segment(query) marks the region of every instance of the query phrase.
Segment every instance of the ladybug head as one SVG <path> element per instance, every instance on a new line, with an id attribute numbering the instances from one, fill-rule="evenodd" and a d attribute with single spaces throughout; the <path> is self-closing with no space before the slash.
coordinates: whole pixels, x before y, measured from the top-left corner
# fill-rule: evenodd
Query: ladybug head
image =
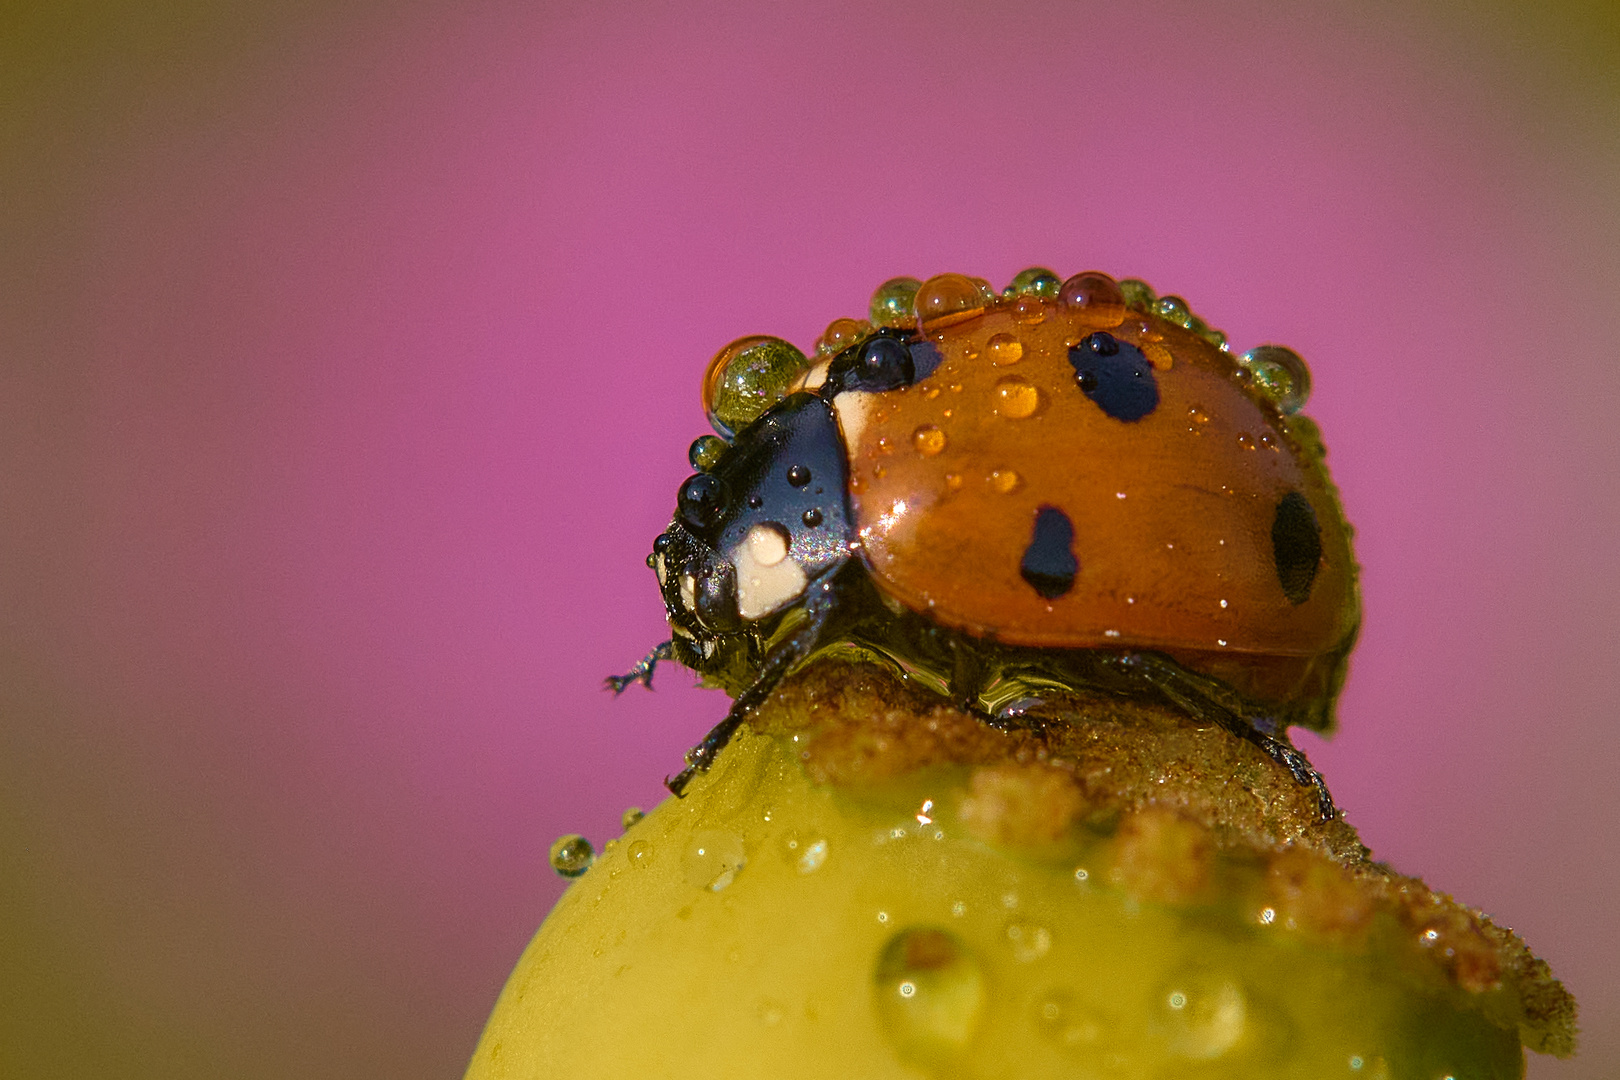
<path id="1" fill-rule="evenodd" d="M 849 559 L 850 517 L 847 501 L 847 460 L 833 405 L 815 393 L 801 392 L 787 396 L 738 433 L 704 470 L 689 477 L 680 487 L 673 521 L 655 543 L 651 562 L 658 576 L 671 624 L 677 635 L 704 644 L 716 638 L 739 633 L 789 608 L 804 596 L 810 581 L 837 568 Z"/>

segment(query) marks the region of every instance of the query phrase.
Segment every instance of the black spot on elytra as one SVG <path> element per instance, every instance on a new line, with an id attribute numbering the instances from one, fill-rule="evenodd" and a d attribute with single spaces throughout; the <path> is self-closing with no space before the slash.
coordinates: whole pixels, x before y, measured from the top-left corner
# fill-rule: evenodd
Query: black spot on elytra
<path id="1" fill-rule="evenodd" d="M 1044 599 L 1051 600 L 1063 596 L 1071 590 L 1080 565 L 1071 549 L 1074 533 L 1071 521 L 1063 511 L 1053 506 L 1041 506 L 1037 512 L 1032 538 L 1023 555 L 1020 567 L 1021 575 Z"/>
<path id="2" fill-rule="evenodd" d="M 1271 532 L 1275 564 L 1279 581 L 1288 600 L 1295 605 L 1305 602 L 1309 597 L 1322 555 L 1320 528 L 1310 503 L 1299 492 L 1290 492 L 1282 498 L 1277 507 Z"/>
<path id="3" fill-rule="evenodd" d="M 1069 361 L 1074 368 L 1080 389 L 1110 417 L 1125 422 L 1137 421 L 1153 412 L 1159 403 L 1159 394 L 1153 367 L 1141 350 L 1134 345 L 1122 342 L 1103 331 L 1089 335 L 1069 350 Z"/>

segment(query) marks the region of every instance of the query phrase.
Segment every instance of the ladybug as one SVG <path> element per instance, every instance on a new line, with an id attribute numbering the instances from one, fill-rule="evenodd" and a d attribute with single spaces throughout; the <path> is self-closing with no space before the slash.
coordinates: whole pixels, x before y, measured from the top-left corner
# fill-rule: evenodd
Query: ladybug
<path id="1" fill-rule="evenodd" d="M 809 359 L 780 338 L 746 337 L 722 349 L 704 376 L 703 405 L 718 434 L 699 438 L 688 452 L 696 472 L 679 487 L 674 516 L 647 559 L 659 582 L 672 635 L 629 673 L 607 680 L 614 691 L 650 681 L 659 661 L 674 659 L 736 694 L 733 707 L 666 784 L 678 796 L 788 673 L 830 650 L 878 661 L 1000 726 L 1023 722 L 1044 693 L 1083 688 L 1162 698 L 1255 744 L 1316 792 L 1324 820 L 1337 813 L 1322 778 L 1286 737 L 1289 725 L 1328 731 L 1361 615 L 1350 537 L 1315 424 L 1297 413 L 1309 393 L 1309 371 L 1293 351 L 1266 345 L 1239 356 L 1177 296 L 1158 296 L 1143 282 L 1088 271 L 1065 280 L 1033 267 L 997 295 L 984 280 L 953 274 L 886 282 L 873 297 L 870 320 L 835 320 Z"/>

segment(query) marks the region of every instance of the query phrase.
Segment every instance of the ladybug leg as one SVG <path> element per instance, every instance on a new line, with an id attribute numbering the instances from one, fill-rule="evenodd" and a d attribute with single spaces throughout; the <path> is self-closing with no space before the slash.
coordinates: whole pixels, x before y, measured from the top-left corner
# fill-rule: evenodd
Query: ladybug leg
<path id="1" fill-rule="evenodd" d="M 667 640 L 655 647 L 651 652 L 624 675 L 611 675 L 605 678 L 605 684 L 616 696 L 633 684 L 639 683 L 648 689 L 652 690 L 652 678 L 659 662 L 674 659 L 673 640 Z"/>
<path id="2" fill-rule="evenodd" d="M 1233 734 L 1253 744 L 1274 761 L 1288 770 L 1298 784 L 1315 789 L 1321 821 L 1334 821 L 1338 812 L 1323 777 L 1310 763 L 1305 755 L 1290 743 L 1273 718 L 1250 713 L 1231 692 L 1189 674 L 1171 661 L 1143 654 L 1126 654 L 1119 659 L 1122 666 L 1136 673 L 1190 715 L 1215 722 Z"/>
<path id="3" fill-rule="evenodd" d="M 810 583 L 803 606 L 808 618 L 797 631 L 767 654 L 755 681 L 737 697 L 727 715 L 686 756 L 686 768 L 664 783 L 676 797 L 683 797 L 685 788 L 698 773 L 707 772 L 718 754 L 729 742 L 740 725 L 765 702 L 787 674 L 814 651 L 835 605 L 835 595 L 830 572 Z"/>

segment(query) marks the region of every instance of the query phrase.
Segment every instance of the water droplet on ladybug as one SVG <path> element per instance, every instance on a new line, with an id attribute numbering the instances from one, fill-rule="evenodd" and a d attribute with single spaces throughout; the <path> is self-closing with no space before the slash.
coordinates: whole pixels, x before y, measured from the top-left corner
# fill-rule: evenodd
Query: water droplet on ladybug
<path id="1" fill-rule="evenodd" d="M 873 328 L 870 322 L 848 318 L 838 318 L 830 323 L 816 343 L 816 354 L 820 359 L 833 356 L 856 344 L 871 334 Z"/>
<path id="2" fill-rule="evenodd" d="M 1013 313 L 1015 320 L 1021 324 L 1030 326 L 1037 325 L 1044 321 L 1049 313 L 1049 307 L 1048 302 L 1037 296 L 1023 296 L 1016 299 L 1013 303 Z"/>
<path id="3" fill-rule="evenodd" d="M 748 506 L 752 509 L 758 509 L 762 508 L 764 501 L 760 495 L 756 494 L 750 494 L 747 499 Z"/>
<path id="4" fill-rule="evenodd" d="M 1034 415 L 1040 405 L 1040 392 L 1029 381 L 1018 375 L 1007 375 L 998 380 L 993 390 L 994 398 L 993 408 L 998 415 L 1010 419 L 1023 419 Z"/>
<path id="5" fill-rule="evenodd" d="M 944 1068 L 968 1049 L 982 1021 L 988 996 L 985 977 L 977 958 L 959 938 L 944 930 L 931 927 L 906 928 L 890 938 L 879 955 L 873 975 L 874 1002 L 882 1032 L 902 1061 L 932 1070 Z"/>
<path id="6" fill-rule="evenodd" d="M 1169 349 L 1163 345 L 1155 342 L 1143 341 L 1139 347 L 1156 371 L 1170 370 L 1173 365 L 1173 355 Z"/>
<path id="7" fill-rule="evenodd" d="M 652 864 L 654 853 L 654 847 L 647 841 L 638 840 L 630 843 L 626 850 L 626 856 L 632 869 L 646 869 Z"/>
<path id="8" fill-rule="evenodd" d="M 717 478 L 705 472 L 690 476 L 682 485 L 677 495 L 677 510 L 683 521 L 694 530 L 704 530 L 716 523 L 724 512 L 725 500 L 724 484 Z"/>
<path id="9" fill-rule="evenodd" d="M 1243 449 L 1252 451 L 1257 449 L 1257 445 L 1252 435 L 1246 432 L 1240 432 L 1237 436 L 1238 445 Z"/>
<path id="10" fill-rule="evenodd" d="M 1057 299 L 1062 284 L 1061 279 L 1052 271 L 1044 267 L 1032 267 L 1021 271 L 1015 276 L 1003 294 L 1013 296 L 1030 295 L 1046 299 Z"/>
<path id="11" fill-rule="evenodd" d="M 922 425 L 915 430 L 912 437 L 913 445 L 917 452 L 926 456 L 935 456 L 944 450 L 947 444 L 946 434 L 934 425 Z"/>
<path id="12" fill-rule="evenodd" d="M 816 508 L 810 508 L 803 512 L 801 519 L 804 525 L 809 528 L 815 528 L 820 526 L 823 521 L 823 516 L 821 511 Z"/>
<path id="13" fill-rule="evenodd" d="M 999 494 L 1010 494 L 1018 490 L 1022 485 L 1022 479 L 1018 473 L 1011 469 L 999 469 L 993 471 L 989 474 L 988 481 L 992 489 Z"/>
<path id="14" fill-rule="evenodd" d="M 1155 292 L 1146 282 L 1140 279 L 1128 278 L 1119 280 L 1118 284 L 1127 309 L 1143 312 L 1150 312 L 1157 298 Z"/>
<path id="15" fill-rule="evenodd" d="M 812 476 L 809 469 L 801 465 L 793 465 L 787 470 L 786 477 L 790 485 L 801 488 L 811 482 Z"/>
<path id="16" fill-rule="evenodd" d="M 1210 971 L 1193 971 L 1173 979 L 1159 994 L 1160 1008 L 1153 1025 L 1163 1034 L 1165 1048 L 1178 1057 L 1195 1060 L 1214 1060 L 1235 1048 L 1242 1040 L 1249 1022 L 1249 1005 L 1241 988 L 1234 982 Z"/>
<path id="17" fill-rule="evenodd" d="M 1185 300 L 1178 296 L 1168 295 L 1159 298 L 1152 306 L 1153 312 L 1165 320 L 1187 328 L 1191 328 L 1194 316 Z"/>
<path id="18" fill-rule="evenodd" d="M 645 817 L 645 812 L 639 807 L 633 806 L 626 809 L 621 816 L 621 826 L 623 830 L 628 830 Z"/>
<path id="19" fill-rule="evenodd" d="M 991 363 L 995 366 L 1009 366 L 1020 361 L 1024 354 L 1024 346 L 1013 334 L 999 333 L 992 336 L 985 346 Z"/>
<path id="20" fill-rule="evenodd" d="M 945 473 L 944 480 L 947 491 L 954 492 L 960 490 L 964 484 L 964 479 L 959 473 Z"/>
<path id="21" fill-rule="evenodd" d="M 922 283 L 918 279 L 903 276 L 887 280 L 877 288 L 872 297 L 869 308 L 870 321 L 877 328 L 909 329 L 916 325 L 915 298 Z"/>
<path id="22" fill-rule="evenodd" d="M 751 336 L 736 340 L 725 347 L 711 360 L 703 382 L 703 404 L 711 424 L 721 436 L 733 436 L 790 393 L 808 371 L 809 362 L 797 348 L 782 339 L 765 336 Z"/>
<path id="23" fill-rule="evenodd" d="M 1119 325 L 1124 320 L 1126 303 L 1120 284 L 1108 275 L 1097 272 L 1085 272 L 1072 277 L 1063 283 L 1059 292 L 1059 303 L 1077 314 L 1088 324 L 1108 328 Z"/>
<path id="24" fill-rule="evenodd" d="M 975 280 L 960 274 L 946 273 L 928 279 L 917 292 L 914 303 L 918 328 L 925 333 L 935 333 L 981 315 L 985 307 L 986 299 L 983 291 Z"/>
<path id="25" fill-rule="evenodd" d="M 1249 373 L 1251 384 L 1286 414 L 1298 413 L 1310 396 L 1311 384 L 1309 370 L 1303 359 L 1294 351 L 1281 346 L 1262 345 L 1239 356 L 1238 363 Z"/>
<path id="26" fill-rule="evenodd" d="M 705 830 L 694 834 L 681 858 L 684 879 L 692 886 L 717 892 L 727 887 L 746 863 L 743 837 L 735 833 L 719 830 Z"/>
<path id="27" fill-rule="evenodd" d="M 1194 404 L 1188 408 L 1189 431 L 1195 434 L 1202 434 L 1202 428 L 1208 424 L 1210 418 L 1206 411 L 1199 405 Z"/>
<path id="28" fill-rule="evenodd" d="M 557 839 L 551 846 L 549 854 L 550 865 L 559 875 L 569 878 L 579 877 L 588 869 L 594 858 L 593 848 L 586 838 L 578 834 L 567 834 Z"/>
<path id="29" fill-rule="evenodd" d="M 720 456 L 729 447 L 726 441 L 715 435 L 704 435 L 699 437 L 690 445 L 688 455 L 689 463 L 693 469 L 702 472 L 709 472 L 718 461 Z"/>

